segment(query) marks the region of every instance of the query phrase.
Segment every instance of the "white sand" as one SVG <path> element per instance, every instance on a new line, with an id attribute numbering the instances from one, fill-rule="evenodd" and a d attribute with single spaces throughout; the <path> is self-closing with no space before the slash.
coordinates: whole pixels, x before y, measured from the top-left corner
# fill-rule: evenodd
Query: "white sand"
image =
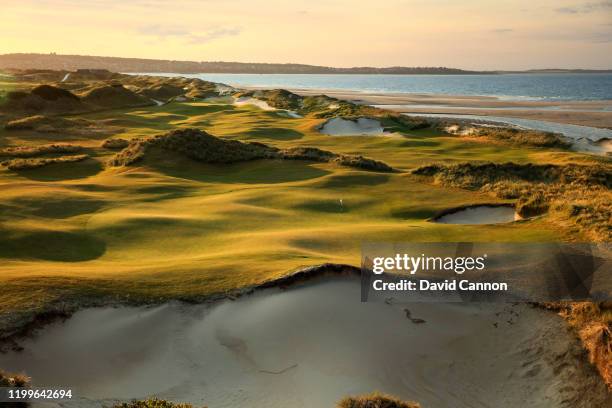
<path id="1" fill-rule="evenodd" d="M 433 303 L 406 304 L 397 299 L 390 306 L 381 301 L 360 304 L 360 284 L 356 278 L 309 285 L 285 291 L 269 290 L 232 302 L 226 301 L 213 307 L 169 304 L 153 308 L 105 308 L 80 311 L 64 323 L 57 323 L 43 330 L 38 338 L 25 342 L 23 353 L 0 354 L 0 366 L 10 371 L 26 371 L 39 386 L 59 385 L 72 387 L 77 399 L 64 407 L 100 407 L 117 399 L 156 395 L 163 398 L 217 408 L 321 408 L 332 407 L 344 395 L 378 390 L 421 402 L 424 407 L 500 407 L 545 408 L 558 407 L 573 389 L 563 375 L 578 377 L 567 362 L 558 360 L 575 358 L 565 352 L 575 342 L 560 319 L 551 313 L 523 306 Z M 416 325 L 405 317 L 404 308 L 409 308 L 413 317 L 425 319 L 426 323 Z"/>
<path id="2" fill-rule="evenodd" d="M 219 95 L 229 95 L 237 90 L 235 88 L 228 85 L 217 83 L 219 84 L 215 84 L 215 88 Z"/>
<path id="3" fill-rule="evenodd" d="M 509 206 L 476 206 L 460 210 L 443 216 L 436 219 L 434 222 L 448 224 L 495 224 L 513 222 L 521 219 L 521 217 L 516 213 L 514 208 Z"/>
<path id="4" fill-rule="evenodd" d="M 237 106 L 241 106 L 250 105 L 255 106 L 263 110 L 268 111 L 277 111 L 280 115 L 285 116 L 291 118 L 303 118 L 298 113 L 290 110 L 280 109 L 271 106 L 266 102 L 262 100 L 256 98 L 246 97 L 239 97 L 234 100 L 233 104 Z"/>
<path id="5" fill-rule="evenodd" d="M 272 111 L 277 109 L 271 106 L 266 102 L 262 100 L 256 98 L 246 97 L 240 97 L 235 99 L 234 104 L 234 105 L 239 106 L 252 105 L 257 107 L 263 110 Z"/>
<path id="6" fill-rule="evenodd" d="M 324 123 L 320 128 L 320 132 L 324 134 L 336 136 L 367 135 L 382 135 L 387 134 L 379 121 L 377 120 L 366 118 L 359 118 L 355 121 L 341 118 L 332 118 Z"/>

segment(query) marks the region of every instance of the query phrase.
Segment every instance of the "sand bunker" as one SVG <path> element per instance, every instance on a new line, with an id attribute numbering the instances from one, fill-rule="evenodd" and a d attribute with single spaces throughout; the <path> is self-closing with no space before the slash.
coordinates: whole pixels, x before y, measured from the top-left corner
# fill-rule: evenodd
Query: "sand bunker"
<path id="1" fill-rule="evenodd" d="M 458 209 L 455 211 L 450 211 L 434 219 L 434 222 L 446 224 L 495 224 L 506 223 L 520 220 L 521 218 L 516 212 L 513 206 L 503 206 L 481 205 Z"/>
<path id="2" fill-rule="evenodd" d="M 277 109 L 271 106 L 266 102 L 262 100 L 254 98 L 248 97 L 240 97 L 235 99 L 234 104 L 234 105 L 239 106 L 252 105 L 257 107 L 263 110 L 272 111 Z"/>
<path id="3" fill-rule="evenodd" d="M 262 100 L 256 98 L 248 97 L 239 97 L 234 100 L 233 104 L 236 106 L 241 106 L 250 105 L 255 106 L 263 110 L 268 111 L 277 111 L 280 115 L 291 118 L 303 118 L 298 113 L 290 110 L 280 109 L 271 106 L 266 102 Z"/>
<path id="4" fill-rule="evenodd" d="M 332 118 L 324 123 L 319 130 L 321 133 L 329 135 L 338 136 L 367 135 L 382 135 L 387 134 L 379 121 L 374 119 L 364 118 L 359 118 L 356 120 L 351 120 L 340 118 Z"/>
<path id="5" fill-rule="evenodd" d="M 480 304 L 404 303 L 400 298 L 360 303 L 360 280 L 347 278 L 311 284 L 287 290 L 268 289 L 234 301 L 226 301 L 212 306 L 168 304 L 153 308 L 104 308 L 83 310 L 64 323 L 57 323 L 42 330 L 37 338 L 23 342 L 24 352 L 0 354 L 0 367 L 13 372 L 23 371 L 32 376 L 35 386 L 70 385 L 76 398 L 62 407 L 99 407 L 112 405 L 113 400 L 156 395 L 162 398 L 218 408 L 333 407 L 342 396 L 378 390 L 421 402 L 424 407 L 561 407 L 563 399 L 580 401 L 572 407 L 587 407 L 598 394 L 594 391 L 583 401 L 577 388 L 582 374 L 576 371 L 574 357 L 566 351 L 577 344 L 560 318 L 551 313 L 521 305 Z M 424 322 L 417 324 L 406 318 L 407 310 Z"/>

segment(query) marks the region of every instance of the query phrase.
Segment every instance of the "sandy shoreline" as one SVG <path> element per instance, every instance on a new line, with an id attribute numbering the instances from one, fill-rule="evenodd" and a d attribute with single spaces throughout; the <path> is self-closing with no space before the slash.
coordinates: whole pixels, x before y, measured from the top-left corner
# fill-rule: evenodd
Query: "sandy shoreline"
<path id="1" fill-rule="evenodd" d="M 324 89 L 287 89 L 300 95 L 315 95 L 322 94 L 359 103 L 379 106 L 379 107 L 403 113 L 434 113 L 465 114 L 491 116 L 502 116 L 547 121 L 561 123 L 612 129 L 612 100 L 588 101 L 560 101 L 506 100 L 494 97 L 484 96 L 394 93 L 382 93 Z M 243 87 L 247 89 L 266 89 L 270 87 Z"/>

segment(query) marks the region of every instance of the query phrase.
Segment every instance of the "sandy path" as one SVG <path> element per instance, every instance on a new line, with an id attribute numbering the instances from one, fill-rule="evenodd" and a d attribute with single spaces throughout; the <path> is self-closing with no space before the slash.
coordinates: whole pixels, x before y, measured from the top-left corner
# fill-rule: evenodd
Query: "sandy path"
<path id="1" fill-rule="evenodd" d="M 585 373 L 575 354 L 576 341 L 568 332 L 563 322 L 553 314 L 525 306 L 431 303 L 403 304 L 397 299 L 390 304 L 380 301 L 359 303 L 360 285 L 356 278 L 309 285 L 284 291 L 272 289 L 233 302 L 229 301 L 213 306 L 168 304 L 153 308 L 108 308 L 83 310 L 67 321 L 48 327 L 36 339 L 25 342 L 23 352 L 0 355 L 0 366 L 9 370 L 26 370 L 38 385 L 70 385 L 79 398 L 63 407 L 103 407 L 114 400 L 150 395 L 217 408 L 332 407 L 343 395 L 378 390 L 421 402 L 424 407 L 482 408 L 517 407 L 597 407 L 601 402 L 603 386 L 594 372 Z M 405 317 L 405 307 L 427 323 L 415 324 Z"/>

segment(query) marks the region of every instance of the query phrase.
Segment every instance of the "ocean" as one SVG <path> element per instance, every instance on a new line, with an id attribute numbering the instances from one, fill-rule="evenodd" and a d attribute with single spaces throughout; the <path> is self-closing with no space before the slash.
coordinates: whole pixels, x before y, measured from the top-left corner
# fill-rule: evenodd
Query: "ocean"
<path id="1" fill-rule="evenodd" d="M 492 96 L 509 100 L 612 100 L 612 74 L 512 74 L 490 75 L 344 75 L 290 74 L 186 74 L 164 73 L 152 75 L 196 77 L 206 80 L 237 86 L 251 86 L 277 88 L 326 89 L 347 90 L 367 92 L 466 95 Z"/>

